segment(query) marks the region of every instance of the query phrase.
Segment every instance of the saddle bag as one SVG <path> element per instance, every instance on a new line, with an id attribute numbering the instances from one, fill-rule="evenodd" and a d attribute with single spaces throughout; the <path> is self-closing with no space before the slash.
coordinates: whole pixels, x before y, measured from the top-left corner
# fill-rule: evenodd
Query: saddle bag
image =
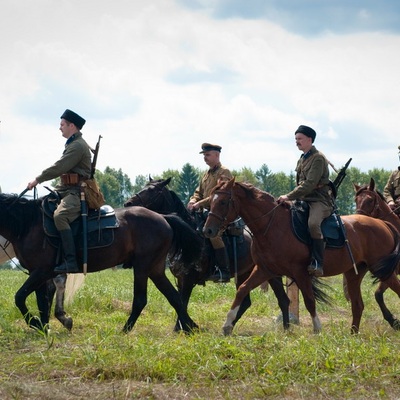
<path id="1" fill-rule="evenodd" d="M 86 202 L 88 206 L 89 209 L 98 209 L 105 204 L 105 200 L 103 195 L 97 182 L 93 177 L 92 179 L 88 179 L 83 182 L 82 186 L 85 194 Z"/>

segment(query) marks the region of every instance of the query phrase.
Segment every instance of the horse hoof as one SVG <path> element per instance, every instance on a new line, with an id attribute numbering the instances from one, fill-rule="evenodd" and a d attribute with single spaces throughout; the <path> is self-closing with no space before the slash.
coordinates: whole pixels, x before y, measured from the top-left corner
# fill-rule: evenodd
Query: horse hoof
<path id="1" fill-rule="evenodd" d="M 400 330 L 400 321 L 396 319 L 393 321 L 393 325 L 392 326 L 394 330 Z"/>
<path id="2" fill-rule="evenodd" d="M 64 324 L 63 324 L 65 328 L 69 331 L 71 331 L 73 326 L 73 319 L 70 317 L 68 317 L 64 322 Z"/>
<path id="3" fill-rule="evenodd" d="M 224 336 L 229 336 L 231 335 L 233 330 L 233 326 L 224 326 L 223 328 L 223 332 Z"/>

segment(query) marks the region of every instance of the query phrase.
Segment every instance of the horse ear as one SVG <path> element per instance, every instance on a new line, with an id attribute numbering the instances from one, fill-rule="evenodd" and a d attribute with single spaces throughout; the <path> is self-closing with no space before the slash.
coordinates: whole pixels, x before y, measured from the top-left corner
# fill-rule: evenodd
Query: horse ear
<path id="1" fill-rule="evenodd" d="M 370 181 L 369 188 L 372 192 L 374 190 L 375 186 L 375 182 L 373 178 L 371 176 Z"/>
<path id="2" fill-rule="evenodd" d="M 149 182 L 152 182 L 153 180 L 150 174 L 149 175 Z"/>
<path id="3" fill-rule="evenodd" d="M 357 191 L 362 187 L 358 185 L 354 183 L 353 182 L 353 186 L 355 193 L 359 192 Z"/>
<path id="4" fill-rule="evenodd" d="M 170 177 L 161 182 L 163 187 L 167 186 L 170 182 L 172 178 L 173 177 Z"/>

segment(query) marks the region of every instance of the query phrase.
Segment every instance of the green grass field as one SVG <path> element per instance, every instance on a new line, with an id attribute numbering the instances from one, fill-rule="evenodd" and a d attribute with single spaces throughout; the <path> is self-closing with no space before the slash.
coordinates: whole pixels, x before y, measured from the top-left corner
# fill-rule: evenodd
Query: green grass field
<path id="1" fill-rule="evenodd" d="M 350 306 L 344 299 L 340 277 L 325 280 L 332 288 L 329 293 L 333 300 L 333 306 L 318 305 L 318 312 L 323 325 L 323 333 L 313 335 L 311 320 L 301 301 L 300 308 L 300 325 L 296 325 L 287 333 L 276 320 L 280 313 L 272 290 L 265 293 L 258 289 L 252 292 L 253 305 L 237 325 L 231 337 L 223 337 L 221 328 L 235 293 L 234 284 L 220 285 L 210 283 L 205 287 L 196 287 L 189 308 L 190 315 L 201 327 L 200 332 L 190 335 L 172 333 L 176 312 L 150 282 L 148 304 L 130 334 L 122 334 L 122 328 L 127 318 L 132 298 L 132 270 L 110 270 L 88 275 L 83 286 L 67 306 L 67 311 L 74 319 L 74 328 L 70 333 L 52 316 L 50 334 L 46 336 L 27 327 L 14 304 L 14 294 L 26 277 L 23 273 L 15 271 L 0 271 L 0 344 L 1 354 L 0 377 L 0 399 L 265 399 L 393 399 L 400 398 L 400 333 L 393 330 L 383 319 L 373 297 L 374 287 L 368 277 L 364 280 L 363 288 L 365 308 L 360 335 L 350 335 Z M 399 301 L 393 293 L 386 292 L 387 305 L 396 313 Z M 28 306 L 36 313 L 35 298 L 31 295 Z"/>

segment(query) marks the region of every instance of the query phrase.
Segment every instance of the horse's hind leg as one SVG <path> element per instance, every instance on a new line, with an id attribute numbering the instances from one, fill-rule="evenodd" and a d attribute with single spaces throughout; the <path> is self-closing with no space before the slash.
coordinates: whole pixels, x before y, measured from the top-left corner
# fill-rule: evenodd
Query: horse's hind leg
<path id="1" fill-rule="evenodd" d="M 56 287 L 56 292 L 55 313 L 55 317 L 61 322 L 63 326 L 69 330 L 72 330 L 73 322 L 72 318 L 68 317 L 64 309 L 65 290 L 66 286 L 67 274 L 60 274 L 55 277 L 53 281 Z"/>
<path id="2" fill-rule="evenodd" d="M 171 305 L 177 313 L 178 317 L 178 323 L 183 331 L 189 333 L 198 328 L 197 324 L 191 319 L 187 311 L 187 307 L 183 303 L 180 295 L 166 276 L 165 273 L 163 266 L 162 273 L 153 274 L 149 276 L 160 291 L 167 299 Z"/>
<path id="3" fill-rule="evenodd" d="M 375 293 L 375 298 L 380 308 L 384 318 L 390 325 L 394 330 L 400 330 L 400 320 L 396 319 L 387 307 L 384 301 L 383 294 L 389 286 L 400 298 L 400 282 L 396 274 L 394 272 L 389 279 L 385 281 L 380 283 Z"/>
<path id="4" fill-rule="evenodd" d="M 193 289 L 195 285 L 195 281 L 191 272 L 187 275 L 177 277 L 177 282 L 178 292 L 182 301 L 184 307 L 187 312 L 188 309 L 189 299 L 190 299 Z M 174 329 L 175 332 L 178 332 L 182 330 L 182 327 L 178 316 Z"/>
<path id="5" fill-rule="evenodd" d="M 123 328 L 123 332 L 127 333 L 131 331 L 142 311 L 147 303 L 147 286 L 148 278 L 147 274 L 140 274 L 134 269 L 134 282 L 133 297 L 132 308 L 131 313 L 128 319 Z"/>

